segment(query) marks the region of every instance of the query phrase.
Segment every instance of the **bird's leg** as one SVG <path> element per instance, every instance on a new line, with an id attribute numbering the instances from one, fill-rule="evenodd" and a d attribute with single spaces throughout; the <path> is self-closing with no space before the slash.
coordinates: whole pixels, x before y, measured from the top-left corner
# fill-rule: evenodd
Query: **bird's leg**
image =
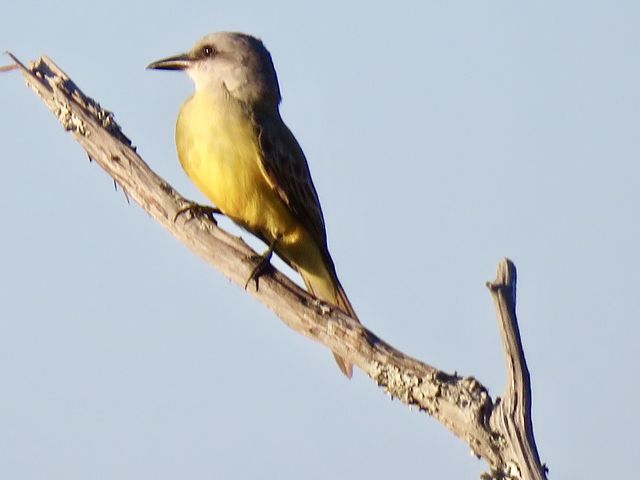
<path id="1" fill-rule="evenodd" d="M 176 213 L 174 217 L 174 223 L 178 218 L 180 216 L 188 212 L 190 215 L 190 219 L 197 217 L 205 217 L 210 219 L 213 223 L 217 225 L 217 222 L 213 215 L 216 214 L 223 214 L 218 208 L 206 205 L 198 204 L 193 202 L 189 202 L 185 207 L 179 209 Z"/>
<path id="2" fill-rule="evenodd" d="M 277 239 L 274 239 L 269 245 L 266 251 L 261 255 L 257 255 L 252 257 L 252 259 L 258 261 L 257 265 L 253 269 L 250 275 L 245 284 L 245 288 L 246 290 L 252 279 L 255 279 L 256 285 L 256 291 L 258 291 L 259 285 L 259 277 L 264 274 L 266 270 L 270 267 L 270 261 L 274 251 L 276 245 Z"/>

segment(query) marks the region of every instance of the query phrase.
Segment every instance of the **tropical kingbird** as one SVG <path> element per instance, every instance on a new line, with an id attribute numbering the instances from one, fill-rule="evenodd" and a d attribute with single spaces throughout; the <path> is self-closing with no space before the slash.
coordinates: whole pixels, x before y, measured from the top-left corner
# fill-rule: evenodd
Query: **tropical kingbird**
<path id="1" fill-rule="evenodd" d="M 281 98 L 276 72 L 269 52 L 258 38 L 241 33 L 220 32 L 207 35 L 195 44 L 190 52 L 150 63 L 147 69 L 184 70 L 195 83 L 195 93 L 185 101 L 179 114 L 176 127 L 176 141 L 179 160 L 189 177 L 222 213 L 269 245 L 265 261 L 273 251 L 300 274 L 309 292 L 320 299 L 337 305 L 357 320 L 357 316 L 338 278 L 328 249 L 324 220 L 319 201 L 303 151 L 280 116 L 279 105 Z M 347 377 L 352 376 L 352 365 L 334 353 L 338 366 Z"/>

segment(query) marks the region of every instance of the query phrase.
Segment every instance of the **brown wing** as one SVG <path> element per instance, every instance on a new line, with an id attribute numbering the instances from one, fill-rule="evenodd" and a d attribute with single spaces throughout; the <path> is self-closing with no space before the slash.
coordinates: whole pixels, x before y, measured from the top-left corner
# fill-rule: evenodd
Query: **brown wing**
<path id="1" fill-rule="evenodd" d="M 327 244 L 324 220 L 318 196 L 313 183 L 305 156 L 297 141 L 291 132 L 278 115 L 274 118 L 274 114 L 255 113 L 254 119 L 262 152 L 260 166 L 269 183 L 288 207 L 314 237 L 328 257 Z"/>
<path id="2" fill-rule="evenodd" d="M 255 113 L 254 118 L 261 150 L 260 167 L 270 185 L 278 194 L 282 200 L 312 235 L 320 247 L 335 288 L 335 300 L 331 300 L 357 320 L 357 316 L 337 277 L 333 262 L 328 251 L 324 221 L 320 204 L 303 151 L 293 135 L 276 112 L 276 117 Z M 353 366 L 334 352 L 334 356 L 341 370 L 349 379 L 352 375 Z M 313 285 L 301 271 L 307 289 L 314 295 Z"/>

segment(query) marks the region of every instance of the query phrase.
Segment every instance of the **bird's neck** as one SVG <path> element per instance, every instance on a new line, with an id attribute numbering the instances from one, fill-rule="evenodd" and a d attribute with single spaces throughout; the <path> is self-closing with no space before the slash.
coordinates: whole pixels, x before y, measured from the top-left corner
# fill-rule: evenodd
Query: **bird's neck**
<path id="1" fill-rule="evenodd" d="M 245 112 L 251 112 L 258 111 L 274 115 L 279 116 L 278 102 L 272 97 L 255 99 L 241 99 L 228 90 L 224 83 L 211 81 L 206 83 L 196 83 L 196 90 L 194 96 L 198 98 L 199 100 L 210 104 L 212 108 L 236 111 L 241 110 Z"/>

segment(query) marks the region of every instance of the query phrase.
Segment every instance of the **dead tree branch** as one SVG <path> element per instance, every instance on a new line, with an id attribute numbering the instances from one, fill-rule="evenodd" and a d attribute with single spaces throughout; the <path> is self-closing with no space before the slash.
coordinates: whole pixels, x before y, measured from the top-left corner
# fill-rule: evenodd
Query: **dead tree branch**
<path id="1" fill-rule="evenodd" d="M 287 325 L 298 332 L 321 343 L 361 369 L 390 395 L 431 415 L 468 444 L 476 456 L 485 459 L 491 469 L 486 478 L 534 480 L 546 478 L 545 468 L 540 463 L 533 435 L 531 416 L 531 388 L 515 315 L 515 266 L 507 259 L 499 264 L 497 281 L 488 284 L 496 305 L 507 359 L 507 389 L 504 397 L 494 402 L 483 385 L 474 378 L 448 374 L 396 350 L 341 311 L 312 297 L 275 269 L 261 278 L 259 290 L 250 288 L 246 291 L 271 309 Z M 27 68 L 10 54 L 27 82 L 94 161 L 103 168 L 130 197 L 190 249 L 242 288 L 254 266 L 253 251 L 240 239 L 218 228 L 214 221 L 205 217 L 187 218 L 183 215 L 176 220 L 176 213 L 190 203 L 154 172 L 137 154 L 134 147 L 115 122 L 112 114 L 82 92 L 50 59 L 43 57 Z"/>

